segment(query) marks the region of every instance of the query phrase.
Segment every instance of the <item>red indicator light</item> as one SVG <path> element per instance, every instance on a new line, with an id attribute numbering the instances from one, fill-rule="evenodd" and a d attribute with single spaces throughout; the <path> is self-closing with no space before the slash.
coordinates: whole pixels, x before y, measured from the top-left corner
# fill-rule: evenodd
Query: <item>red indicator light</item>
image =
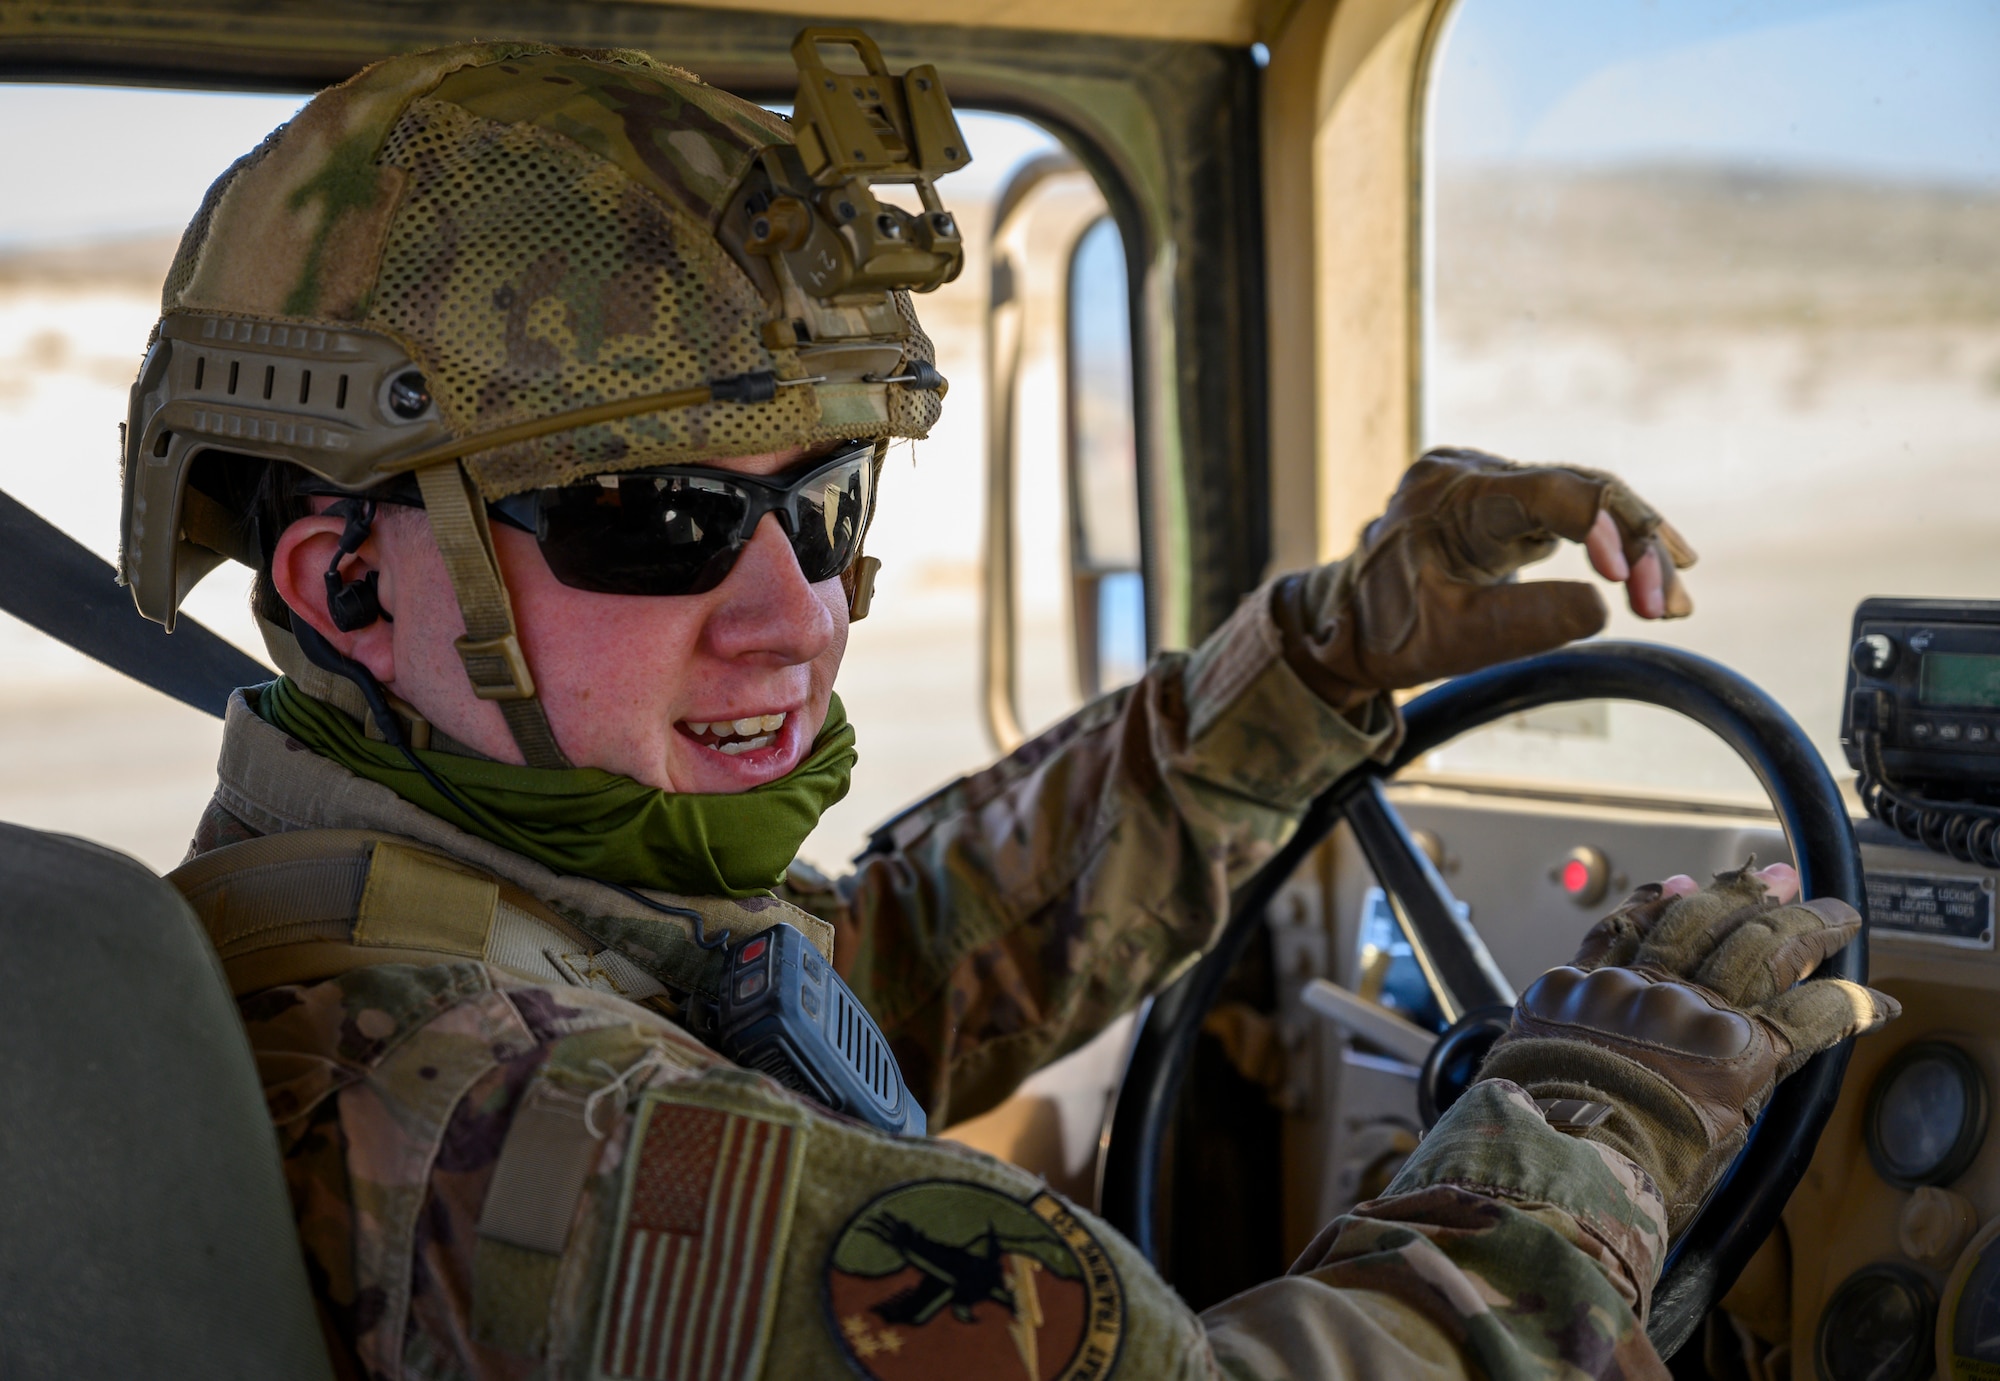
<path id="1" fill-rule="evenodd" d="M 1578 906 L 1593 906 L 1605 895 L 1613 880 L 1609 859 L 1598 849 L 1588 846 L 1573 849 L 1564 860 L 1550 869 L 1548 876 Z"/>
<path id="2" fill-rule="evenodd" d="M 738 956 L 738 964 L 749 964 L 761 958 L 768 946 L 768 940 L 761 937 L 751 941 L 740 950 Z"/>

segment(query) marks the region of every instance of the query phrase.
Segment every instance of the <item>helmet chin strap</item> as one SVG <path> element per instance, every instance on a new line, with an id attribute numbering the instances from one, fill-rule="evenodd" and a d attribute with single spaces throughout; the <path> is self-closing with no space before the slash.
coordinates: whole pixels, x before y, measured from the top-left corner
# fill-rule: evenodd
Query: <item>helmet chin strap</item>
<path id="1" fill-rule="evenodd" d="M 855 559 L 840 577 L 848 602 L 850 623 L 858 622 L 867 617 L 871 609 L 876 579 L 881 565 L 879 559 L 862 554 L 868 531 L 864 528 L 861 540 L 857 545 Z M 875 492 L 879 493 L 880 478 L 889 443 L 885 438 L 878 441 L 874 450 L 872 483 Z M 873 510 L 868 515 L 868 525 L 872 528 Z"/>
<path id="2" fill-rule="evenodd" d="M 359 662 L 340 653 L 307 621 L 295 618 L 292 633 L 302 653 L 314 665 L 355 685 L 388 746 L 402 753 L 409 763 L 436 791 L 471 819 L 490 818 L 446 783 L 412 747 L 381 683 Z M 613 890 L 652 911 L 691 922 L 694 939 L 703 949 L 729 950 L 728 933 L 712 939 L 706 933 L 700 911 L 659 901 L 633 888 L 603 879 L 588 879 Z"/>
<path id="3" fill-rule="evenodd" d="M 556 743 L 517 637 L 509 596 L 501 578 L 483 505 L 455 460 L 418 473 L 435 542 L 440 550 L 468 631 L 455 643 L 476 696 L 497 702 L 526 765 L 544 770 L 573 766 Z M 376 599 L 376 574 L 354 583 L 341 580 L 340 564 L 365 541 L 376 512 L 374 503 L 359 497 L 342 500 L 327 511 L 346 519 L 337 554 L 325 573 L 327 614 L 342 632 L 352 632 L 389 617 Z M 309 662 L 354 684 L 388 743 L 407 752 L 412 748 L 379 682 L 357 662 L 339 653 L 307 621 L 294 617 L 292 633 Z"/>
<path id="4" fill-rule="evenodd" d="M 850 623 L 861 621 L 867 616 L 871 608 L 875 582 L 881 563 L 874 557 L 862 555 L 840 576 L 848 601 Z"/>
<path id="5" fill-rule="evenodd" d="M 556 742 L 518 638 L 510 599 L 500 572 L 484 504 L 461 465 L 455 460 L 422 468 L 416 474 L 435 542 L 446 566 L 467 630 L 455 645 L 476 696 L 497 703 L 527 766 L 557 770 L 573 766 Z"/>

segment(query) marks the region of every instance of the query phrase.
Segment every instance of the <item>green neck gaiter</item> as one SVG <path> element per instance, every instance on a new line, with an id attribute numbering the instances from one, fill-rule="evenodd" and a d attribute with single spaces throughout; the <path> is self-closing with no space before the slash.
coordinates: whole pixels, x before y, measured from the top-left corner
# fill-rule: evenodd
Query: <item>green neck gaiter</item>
<path id="1" fill-rule="evenodd" d="M 480 838 L 533 859 L 560 873 L 687 896 L 745 897 L 768 891 L 778 883 L 824 811 L 845 796 L 856 756 L 853 730 L 836 695 L 810 755 L 787 776 L 738 794 L 691 794 L 663 791 L 596 768 L 542 770 L 423 750 L 417 755 L 473 812 L 469 813 L 437 790 L 399 750 L 366 737 L 360 725 L 340 710 L 306 695 L 286 677 L 261 689 L 256 701 L 260 716 L 313 751 Z"/>

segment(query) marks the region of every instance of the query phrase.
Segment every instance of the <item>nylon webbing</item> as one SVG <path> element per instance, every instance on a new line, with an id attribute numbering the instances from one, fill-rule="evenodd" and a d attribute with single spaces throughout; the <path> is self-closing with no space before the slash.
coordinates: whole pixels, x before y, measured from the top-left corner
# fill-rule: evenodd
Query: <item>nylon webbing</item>
<path id="1" fill-rule="evenodd" d="M 551 1308 L 560 1279 L 561 1263 L 578 1205 L 602 1148 L 602 1141 L 589 1130 L 583 1097 L 559 1092 L 546 1082 L 537 1082 L 526 1095 L 503 1142 L 477 1226 L 473 1260 L 472 1334 L 478 1342 L 510 1352 L 538 1357 L 546 1349 Z"/>
<path id="2" fill-rule="evenodd" d="M 438 962 L 451 957 L 478 959 L 535 982 L 559 981 L 638 1000 L 667 991 L 658 978 L 622 954 L 601 949 L 591 936 L 525 892 L 464 863 L 397 837 L 361 830 L 304 830 L 254 838 L 199 856 L 167 876 L 199 916 L 238 993 L 286 982 L 309 981 L 375 962 Z"/>
<path id="3" fill-rule="evenodd" d="M 587 1129 L 584 1097 L 563 1093 L 545 1082 L 534 1085 L 522 1103 L 503 1142 L 477 1226 L 479 1235 L 525 1249 L 558 1256 L 564 1251 L 571 1228 L 575 1207 L 599 1153 L 602 1140 Z"/>
<path id="4" fill-rule="evenodd" d="M 254 948 L 261 935 L 296 925 L 338 921 L 344 931 L 356 914 L 366 882 L 375 835 L 363 830 L 289 832 L 248 840 L 197 856 L 166 875 L 166 880 L 179 890 L 202 920 L 210 939 L 225 960 L 245 947 Z"/>
<path id="5" fill-rule="evenodd" d="M 484 508 L 461 467 L 453 462 L 420 469 L 416 474 L 434 535 L 466 623 L 466 635 L 456 641 L 457 649 L 477 696 L 497 703 L 527 766 L 546 770 L 572 766 L 556 742 L 519 643 L 509 598 L 499 572 Z"/>
<path id="6" fill-rule="evenodd" d="M 545 417 L 439 443 L 412 455 L 391 458 L 376 465 L 377 473 L 414 470 L 523 441 L 647 413 L 699 406 L 714 400 L 713 388 L 705 384 L 670 391 L 638 396 L 549 415 Z"/>

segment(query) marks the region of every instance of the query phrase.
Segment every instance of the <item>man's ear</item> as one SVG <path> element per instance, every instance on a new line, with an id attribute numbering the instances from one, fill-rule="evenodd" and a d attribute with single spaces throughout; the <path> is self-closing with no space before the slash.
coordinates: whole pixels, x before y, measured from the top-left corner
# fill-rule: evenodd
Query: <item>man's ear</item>
<path id="1" fill-rule="evenodd" d="M 350 632 L 339 629 L 328 611 L 325 573 L 338 556 L 340 538 L 346 525 L 345 520 L 327 512 L 295 519 L 278 538 L 272 557 L 272 582 L 294 618 L 303 618 L 339 653 L 359 663 L 386 686 L 395 680 L 393 633 L 387 616 Z M 340 566 L 342 583 L 355 583 L 382 569 L 378 563 L 383 552 L 373 532 Z"/>

